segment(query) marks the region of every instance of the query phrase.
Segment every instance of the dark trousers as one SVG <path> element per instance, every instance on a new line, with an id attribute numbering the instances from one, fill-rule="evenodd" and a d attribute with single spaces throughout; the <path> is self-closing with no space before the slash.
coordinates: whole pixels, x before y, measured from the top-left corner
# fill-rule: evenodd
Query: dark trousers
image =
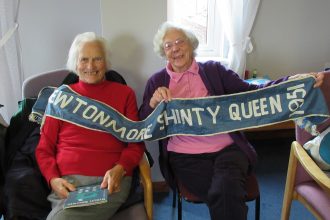
<path id="1" fill-rule="evenodd" d="M 185 154 L 170 152 L 169 157 L 170 164 L 175 176 L 187 190 L 198 197 L 207 204 L 210 214 L 212 220 L 242 220 L 247 218 L 247 207 L 245 203 L 246 190 L 245 185 L 249 162 L 246 155 L 235 145 L 231 145 L 216 153 L 194 154 Z"/>

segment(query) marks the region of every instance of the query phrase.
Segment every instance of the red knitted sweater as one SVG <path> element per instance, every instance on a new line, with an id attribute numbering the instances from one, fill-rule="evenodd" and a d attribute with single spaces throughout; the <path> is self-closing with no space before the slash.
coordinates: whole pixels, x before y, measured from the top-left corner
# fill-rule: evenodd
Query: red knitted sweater
<path id="1" fill-rule="evenodd" d="M 121 164 L 124 168 L 127 175 L 132 175 L 133 168 L 137 166 L 141 158 L 145 148 L 143 142 L 137 143 L 123 143 L 110 134 L 84 128 L 67 122 L 52 118 L 47 116 L 41 131 L 41 137 L 36 150 L 36 158 L 42 173 L 48 182 L 53 178 L 65 175 L 103 176 L 107 170 L 111 169 L 115 164 Z M 118 83 L 107 81 L 97 84 L 89 84 L 79 81 L 78 83 L 70 85 L 72 89 L 82 95 L 102 102 L 112 107 L 125 116 L 130 119 L 136 121 L 138 120 L 138 115 L 136 99 L 134 91 L 127 86 Z"/>

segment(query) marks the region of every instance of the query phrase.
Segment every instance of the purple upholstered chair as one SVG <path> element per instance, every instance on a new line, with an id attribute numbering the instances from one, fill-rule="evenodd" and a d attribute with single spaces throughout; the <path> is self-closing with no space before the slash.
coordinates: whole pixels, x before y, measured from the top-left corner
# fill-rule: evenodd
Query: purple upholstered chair
<path id="1" fill-rule="evenodd" d="M 328 172 L 328 174 L 320 169 L 307 153 L 302 145 L 314 137 L 304 130 L 296 126 L 296 140 L 292 143 L 287 176 L 282 211 L 282 220 L 289 219 L 292 200 L 297 200 L 300 202 L 318 219 L 330 220 L 330 177 Z M 330 104 L 330 72 L 325 73 L 325 79 L 321 88 L 325 96 L 329 108 Z M 327 120 L 317 127 L 321 132 L 330 126 L 330 119 Z"/>

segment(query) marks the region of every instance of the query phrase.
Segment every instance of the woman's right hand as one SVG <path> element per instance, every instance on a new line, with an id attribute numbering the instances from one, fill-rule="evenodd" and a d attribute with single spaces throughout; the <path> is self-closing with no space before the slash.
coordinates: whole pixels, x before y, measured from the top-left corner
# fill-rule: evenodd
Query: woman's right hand
<path id="1" fill-rule="evenodd" d="M 62 199 L 63 199 L 67 198 L 70 191 L 75 191 L 76 189 L 74 185 L 70 183 L 66 180 L 62 178 L 60 178 L 56 177 L 58 178 L 53 178 L 50 180 L 50 184 L 53 191 Z"/>
<path id="2" fill-rule="evenodd" d="M 171 93 L 169 89 L 165 87 L 158 87 L 155 91 L 151 99 L 150 100 L 149 104 L 151 108 L 155 108 L 163 99 L 166 102 L 171 101 L 172 98 Z"/>

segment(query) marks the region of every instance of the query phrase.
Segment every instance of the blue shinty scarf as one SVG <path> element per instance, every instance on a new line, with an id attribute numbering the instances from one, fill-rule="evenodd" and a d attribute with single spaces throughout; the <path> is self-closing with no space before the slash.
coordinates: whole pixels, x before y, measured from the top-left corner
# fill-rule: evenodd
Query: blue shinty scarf
<path id="1" fill-rule="evenodd" d="M 176 135 L 208 136 L 212 135 L 265 126 L 290 120 L 294 120 L 309 117 L 329 117 L 328 109 L 321 90 L 313 87 L 315 81 L 313 77 L 308 77 L 301 79 L 291 80 L 257 90 L 234 94 L 201 98 L 185 99 L 174 99 L 167 103 L 161 102 L 145 120 L 141 121 L 133 121 L 127 118 L 111 107 L 101 102 L 80 95 L 74 91 L 68 86 L 64 85 L 56 89 L 48 87 L 43 89 L 40 93 L 29 118 L 33 121 L 41 122 L 43 115 L 59 119 L 86 128 L 110 133 L 120 140 L 126 142 L 136 142 L 157 140 Z"/>

